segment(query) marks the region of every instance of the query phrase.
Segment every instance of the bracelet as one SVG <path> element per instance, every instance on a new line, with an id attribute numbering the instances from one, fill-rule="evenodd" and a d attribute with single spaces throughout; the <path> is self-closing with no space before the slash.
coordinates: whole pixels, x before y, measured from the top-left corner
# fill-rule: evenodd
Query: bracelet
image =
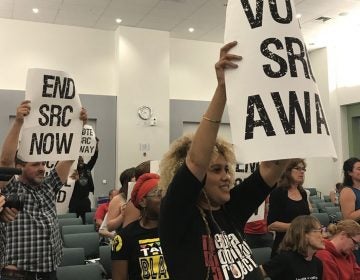
<path id="1" fill-rule="evenodd" d="M 203 117 L 203 119 L 208 121 L 214 123 L 218 124 L 221 123 L 221 120 L 214 120 L 209 118 L 204 115 L 203 115 L 202 119 Z"/>

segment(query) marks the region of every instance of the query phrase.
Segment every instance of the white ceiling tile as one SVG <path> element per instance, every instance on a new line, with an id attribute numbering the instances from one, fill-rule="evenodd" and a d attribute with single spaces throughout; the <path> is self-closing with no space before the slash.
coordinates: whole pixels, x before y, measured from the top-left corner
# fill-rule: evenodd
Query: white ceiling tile
<path id="1" fill-rule="evenodd" d="M 122 19 L 121 25 L 162 30 L 168 30 L 172 38 L 182 38 L 198 40 L 205 40 L 215 42 L 223 42 L 223 37 L 226 6 L 227 0 L 0 0 L 0 18 L 10 18 L 22 20 L 36 21 L 79 26 L 83 26 L 107 30 L 114 30 L 120 25 L 115 22 L 116 17 Z M 303 34 L 307 41 L 321 41 L 338 25 L 342 26 L 360 24 L 360 0 L 294 0 L 297 12 L 303 14 L 300 20 Z M 321 16 L 332 17 L 329 21 L 324 23 L 315 19 Z M 35 6 L 41 11 L 37 14 L 33 14 L 31 10 Z M 195 27 L 194 33 L 187 32 L 189 27 Z M 348 13 L 348 17 L 341 17 L 338 13 Z"/>

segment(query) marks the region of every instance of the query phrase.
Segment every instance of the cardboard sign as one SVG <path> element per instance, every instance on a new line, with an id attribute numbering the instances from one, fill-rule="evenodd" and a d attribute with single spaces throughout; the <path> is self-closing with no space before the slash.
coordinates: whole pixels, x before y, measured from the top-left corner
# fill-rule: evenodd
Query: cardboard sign
<path id="1" fill-rule="evenodd" d="M 63 214 L 68 213 L 68 210 L 69 204 L 72 194 L 74 188 L 75 182 L 72 178 L 68 177 L 67 181 L 65 183 L 57 194 L 56 203 L 57 214 Z M 53 162 L 47 161 L 45 167 L 45 176 L 47 176 L 53 168 L 55 168 L 58 162 L 52 161 Z M 70 169 L 70 173 L 69 176 L 71 176 L 74 169 L 76 169 L 77 163 L 75 161 Z"/>
<path id="2" fill-rule="evenodd" d="M 31 110 L 29 115 L 24 120 L 18 154 L 21 159 L 28 162 L 43 161 L 73 160 L 77 159 L 79 155 L 82 126 L 82 121 L 79 119 L 81 108 L 80 98 L 76 93 L 74 80 L 65 73 L 61 71 L 48 70 L 42 69 L 29 69 L 27 77 L 25 99 L 30 101 Z"/>
<path id="3" fill-rule="evenodd" d="M 84 125 L 82 131 L 81 141 L 80 148 L 80 156 L 82 156 L 85 162 L 88 162 L 93 155 L 94 155 L 96 146 L 96 137 L 94 129 L 89 125 Z"/>
<path id="4" fill-rule="evenodd" d="M 232 137 L 238 161 L 243 163 L 299 157 L 336 157 L 336 154 L 315 78 L 313 74 L 305 44 L 303 40 L 292 0 L 274 1 L 252 0 L 229 0 L 227 6 L 225 37 L 225 42 L 237 41 L 238 45 L 230 52 L 242 56 L 238 69 L 226 72 L 227 102 L 232 132 Z"/>

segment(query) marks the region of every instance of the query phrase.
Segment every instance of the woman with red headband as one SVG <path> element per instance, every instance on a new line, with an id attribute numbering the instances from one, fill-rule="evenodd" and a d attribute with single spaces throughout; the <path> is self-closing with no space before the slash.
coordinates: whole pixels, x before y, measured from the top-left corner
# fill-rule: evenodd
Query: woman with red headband
<path id="1" fill-rule="evenodd" d="M 135 207 L 139 209 L 141 213 L 141 218 L 133 222 L 121 229 L 114 239 L 112 247 L 112 280 L 123 280 L 130 279 L 134 280 L 141 279 L 163 279 L 170 279 L 168 274 L 166 265 L 163 256 L 158 231 L 158 223 L 161 197 L 161 193 L 158 187 L 159 175 L 151 173 L 145 173 L 139 177 L 135 185 L 131 194 L 131 200 Z"/>

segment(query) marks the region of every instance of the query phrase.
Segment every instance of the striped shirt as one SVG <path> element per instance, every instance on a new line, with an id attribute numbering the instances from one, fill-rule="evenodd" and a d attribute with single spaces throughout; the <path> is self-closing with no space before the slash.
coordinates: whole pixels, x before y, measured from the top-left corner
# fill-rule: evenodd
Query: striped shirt
<path id="1" fill-rule="evenodd" d="M 55 271 L 61 262 L 62 254 L 62 244 L 56 210 L 56 195 L 63 185 L 57 173 L 54 168 L 40 186 L 30 186 L 14 179 L 10 181 L 2 191 L 5 196 L 15 193 L 23 198 L 24 204 L 24 209 L 20 211 L 16 219 L 8 224 L 0 222 L 0 234 L 0 248 L 5 248 L 5 253 L 1 259 L 1 265 L 16 265 L 20 270 L 36 272 L 48 272 Z"/>

